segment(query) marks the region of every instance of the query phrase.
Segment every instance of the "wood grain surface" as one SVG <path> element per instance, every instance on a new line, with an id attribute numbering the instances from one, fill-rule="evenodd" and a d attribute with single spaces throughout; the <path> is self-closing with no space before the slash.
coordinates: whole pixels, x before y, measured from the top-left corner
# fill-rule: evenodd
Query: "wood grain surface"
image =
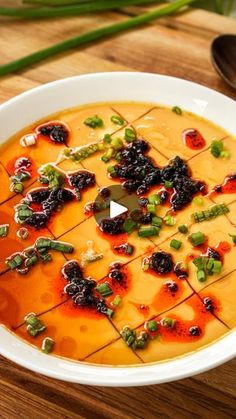
<path id="1" fill-rule="evenodd" d="M 205 418 L 215 417 L 213 419 L 236 418 L 236 359 L 206 373 L 173 383 L 139 388 L 111 388 L 83 386 L 56 381 L 28 371 L 0 357 L 0 418 L 23 418 L 27 419 L 58 418 Z M 126 70 L 135 70 L 166 74 L 191 80 L 213 88 L 235 99 L 236 93 L 225 85 L 215 72 L 211 64 L 209 48 L 212 39 L 220 33 L 236 33 L 236 21 L 199 10 L 195 10 L 162 20 L 138 30 L 127 32 L 111 39 L 90 45 L 85 48 L 69 52 L 30 68 L 23 72 L 0 79 L 0 103 L 16 95 L 40 84 L 60 78 L 91 72 Z M 0 17 L 0 63 L 6 62 L 56 42 L 92 28 L 119 21 L 137 13 L 137 8 L 129 8 L 121 12 L 53 20 L 18 21 Z M 4 6 L 16 3 L 10 0 L 0 1 L 0 5 Z"/>

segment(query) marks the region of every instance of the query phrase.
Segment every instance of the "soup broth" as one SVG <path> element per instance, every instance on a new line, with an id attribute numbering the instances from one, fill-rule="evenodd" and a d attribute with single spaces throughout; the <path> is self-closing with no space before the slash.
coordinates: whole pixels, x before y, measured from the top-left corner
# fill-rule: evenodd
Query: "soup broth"
<path id="1" fill-rule="evenodd" d="M 230 331 L 236 324 L 236 283 L 235 279 L 236 259 L 236 154 L 235 139 L 219 127 L 176 106 L 171 108 L 139 103 L 108 103 L 91 105 L 64 111 L 33 124 L 7 141 L 0 149 L 0 323 L 17 335 L 44 352 L 90 363 L 113 365 L 128 365 L 155 362 L 186 354 L 211 343 Z"/>

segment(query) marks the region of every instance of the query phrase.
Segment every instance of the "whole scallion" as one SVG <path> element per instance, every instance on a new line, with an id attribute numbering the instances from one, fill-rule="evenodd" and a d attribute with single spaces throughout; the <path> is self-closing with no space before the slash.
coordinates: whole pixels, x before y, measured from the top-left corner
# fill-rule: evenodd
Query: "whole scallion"
<path id="1" fill-rule="evenodd" d="M 117 23 L 93 30 L 88 32 L 58 43 L 46 48 L 8 63 L 0 66 L 0 76 L 2 76 L 23 69 L 52 56 L 89 43 L 90 42 L 105 38 L 125 31 L 151 22 L 162 17 L 170 15 L 180 10 L 194 2 L 196 0 L 176 0 L 175 2 L 153 11 L 145 13 Z"/>

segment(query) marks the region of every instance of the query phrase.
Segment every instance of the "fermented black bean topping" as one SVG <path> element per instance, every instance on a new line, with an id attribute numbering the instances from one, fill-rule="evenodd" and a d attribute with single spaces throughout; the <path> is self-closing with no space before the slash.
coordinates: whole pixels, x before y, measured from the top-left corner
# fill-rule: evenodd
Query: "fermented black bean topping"
<path id="1" fill-rule="evenodd" d="M 37 131 L 42 135 L 47 137 L 52 141 L 59 144 L 66 144 L 69 136 L 69 132 L 67 127 L 63 124 L 57 123 L 48 123 L 38 127 Z"/>
<path id="2" fill-rule="evenodd" d="M 174 264 L 173 265 L 172 255 L 163 251 L 161 252 L 156 252 L 152 254 L 150 264 L 151 262 L 151 268 L 156 272 L 161 275 L 167 274 L 168 273 L 172 271 Z"/>

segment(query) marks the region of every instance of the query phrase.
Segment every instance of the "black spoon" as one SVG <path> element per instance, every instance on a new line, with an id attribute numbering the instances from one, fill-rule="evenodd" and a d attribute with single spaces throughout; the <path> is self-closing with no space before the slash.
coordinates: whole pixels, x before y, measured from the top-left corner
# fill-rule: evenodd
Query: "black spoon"
<path id="1" fill-rule="evenodd" d="M 215 38 L 211 46 L 211 54 L 212 62 L 215 68 L 218 73 L 225 81 L 228 84 L 234 89 L 236 89 L 236 35 L 226 34 L 225 35 L 221 35 Z"/>

